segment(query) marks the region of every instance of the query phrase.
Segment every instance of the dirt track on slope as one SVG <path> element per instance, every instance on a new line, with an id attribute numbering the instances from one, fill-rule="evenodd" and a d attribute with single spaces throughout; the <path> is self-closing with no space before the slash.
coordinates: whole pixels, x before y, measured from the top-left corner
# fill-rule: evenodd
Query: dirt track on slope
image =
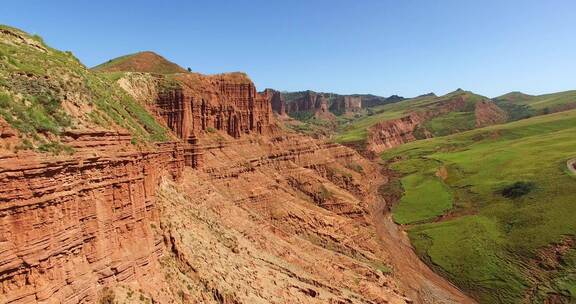
<path id="1" fill-rule="evenodd" d="M 404 289 L 410 292 L 406 295 L 418 303 L 428 304 L 445 303 L 477 303 L 454 285 L 430 269 L 416 254 L 405 232 L 400 229 L 393 221 L 387 203 L 379 194 L 377 186 L 370 192 L 374 195 L 374 201 L 371 212 L 375 228 L 380 238 L 381 242 L 388 250 L 391 254 L 392 263 L 394 268 L 394 274 L 403 285 Z M 386 182 L 384 179 L 378 186 Z"/>

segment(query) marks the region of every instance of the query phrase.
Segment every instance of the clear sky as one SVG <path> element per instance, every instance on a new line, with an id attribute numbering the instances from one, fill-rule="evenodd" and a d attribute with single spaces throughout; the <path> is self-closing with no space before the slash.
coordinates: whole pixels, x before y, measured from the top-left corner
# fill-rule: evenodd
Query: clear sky
<path id="1" fill-rule="evenodd" d="M 393 94 L 412 96 L 430 92 L 441 94 L 460 88 L 471 90 L 490 97 L 517 90 L 533 94 L 576 89 L 576 0 L 370 0 L 342 1 L 337 0 L 235 1 L 164 1 L 160 0 L 120 1 L 41 1 L 27 0 L 23 1 L 3 1 L 0 10 L 0 22 L 42 36 L 52 47 L 71 51 L 89 67 L 115 57 L 144 50 L 152 50 L 181 65 L 202 73 L 241 71 L 248 73 L 260 90 L 267 87 L 291 91 L 308 89 L 341 93 L 370 93 L 387 96 Z"/>

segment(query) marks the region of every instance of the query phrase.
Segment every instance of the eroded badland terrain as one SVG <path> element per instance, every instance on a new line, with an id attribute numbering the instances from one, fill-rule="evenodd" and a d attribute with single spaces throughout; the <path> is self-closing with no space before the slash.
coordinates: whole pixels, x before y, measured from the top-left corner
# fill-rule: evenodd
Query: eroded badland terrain
<path id="1" fill-rule="evenodd" d="M 545 301 L 556 304 L 569 302 L 574 270 L 566 260 L 574 248 L 573 229 L 567 222 L 525 251 L 542 253 L 540 260 L 529 255 L 506 255 L 506 261 L 517 259 L 528 266 L 520 270 L 498 263 L 508 248 L 486 253 L 484 246 L 504 246 L 491 210 L 475 203 L 483 193 L 473 182 L 458 184 L 470 170 L 454 161 L 447 153 L 470 150 L 471 142 L 535 135 L 506 132 L 533 118 L 507 124 L 502 123 L 552 112 L 562 113 L 535 117 L 540 127 L 569 136 L 574 117 L 571 103 L 556 103 L 545 107 L 532 106 L 550 100 L 537 96 L 507 94 L 496 101 L 460 89 L 445 96 L 426 95 L 411 99 L 365 95 L 348 96 L 311 92 L 282 93 L 271 89 L 260 92 L 243 72 L 207 76 L 188 71 L 152 52 L 143 52 L 114 59 L 89 70 L 70 53 L 49 48 L 39 37 L 2 25 L 0 37 L 0 303 L 472 303 Z M 467 258 L 480 267 L 510 268 L 511 277 L 528 276 L 519 272 L 532 271 L 517 293 L 491 298 L 485 295 L 506 287 L 475 282 L 466 266 L 457 262 Z M 451 221 L 468 221 L 490 232 L 475 244 L 458 245 L 439 227 Z M 564 264 L 563 288 L 540 290 L 537 283 L 551 282 L 557 278 L 544 277 L 542 260 L 553 270 Z M 566 167 L 573 145 L 567 144 L 550 165 L 562 161 L 563 179 L 574 181 Z M 410 197 L 430 198 L 439 194 L 425 191 L 436 186 L 450 193 L 427 205 L 420 206 Z M 514 202 L 500 198 L 510 211 L 515 205 L 524 218 L 533 215 Z M 435 243 L 452 247 L 449 253 L 437 251 Z M 510 228 L 529 224 L 513 217 Z M 510 237 L 517 241 L 533 232 L 525 232 Z M 478 280 L 498 280 L 484 272 Z M 427 156 L 431 153 L 445 153 L 435 159 Z M 458 247 L 467 255 L 458 257 Z M 454 223 L 446 229 L 459 229 Z M 463 229 L 463 235 L 475 233 Z"/>

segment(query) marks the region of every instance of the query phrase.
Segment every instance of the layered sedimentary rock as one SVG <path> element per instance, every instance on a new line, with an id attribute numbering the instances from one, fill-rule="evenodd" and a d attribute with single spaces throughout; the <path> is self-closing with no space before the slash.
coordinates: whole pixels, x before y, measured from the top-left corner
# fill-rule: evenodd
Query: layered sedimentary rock
<path id="1" fill-rule="evenodd" d="M 1 36 L 9 36 L 9 45 L 26 43 L 20 51 L 34 49 L 36 60 L 50 68 L 48 76 L 31 75 L 10 69 L 9 103 L 25 91 L 33 98 L 39 91 L 49 93 L 51 105 L 69 116 L 71 122 L 49 133 L 45 128 L 27 130 L 23 135 L 0 119 L 0 303 L 296 303 L 407 303 L 424 295 L 433 302 L 465 302 L 466 297 L 448 284 L 423 277 L 406 280 L 404 264 L 395 262 L 392 254 L 401 248 L 382 241 L 374 227 L 386 204 L 375 190 L 387 179 L 379 173 L 378 167 L 362 158 L 353 150 L 336 144 L 275 130 L 268 97 L 257 94 L 253 84 L 243 73 L 209 76 L 183 72 L 160 57 L 146 53 L 100 68 L 124 73 L 118 82 L 125 92 L 105 77 L 87 70 L 69 54 L 58 53 L 20 32 L 0 30 Z M 33 144 L 15 149 L 8 147 L 13 143 L 24 144 L 26 136 L 70 149 L 47 154 Z M 312 107 L 319 113 L 328 113 L 327 98 L 315 96 Z M 403 254 L 415 254 L 403 247 Z M 146 109 L 162 122 L 157 123 Z"/>
<path id="2" fill-rule="evenodd" d="M 182 145 L 178 143 L 166 143 L 145 151 L 131 149 L 130 134 L 105 131 L 91 132 L 77 132 L 65 134 L 68 143 L 78 149 L 74 155 L 57 157 L 29 152 L 22 152 L 18 154 L 4 154 L 0 156 L 0 259 L 0 303 L 67 303 L 96 302 L 101 286 L 140 280 L 145 276 L 152 283 L 155 279 L 149 275 L 158 267 L 158 258 L 162 250 L 162 238 L 152 232 L 151 223 L 159 221 L 159 211 L 156 204 L 155 195 L 161 176 L 180 177 L 184 163 Z"/>
<path id="3" fill-rule="evenodd" d="M 316 93 L 312 91 L 306 91 L 301 97 L 297 99 L 292 101 L 286 105 L 286 112 L 288 113 L 309 112 L 313 113 L 315 117 L 320 118 L 327 119 L 331 119 L 335 116 L 329 111 L 329 102 L 328 98 L 321 94 Z"/>
<path id="4" fill-rule="evenodd" d="M 173 88 L 163 88 L 160 92 L 156 103 L 160 116 L 164 118 L 168 126 L 181 138 L 186 139 L 191 136 L 197 135 L 201 132 L 212 132 L 216 130 L 224 131 L 230 135 L 237 138 L 242 134 L 252 133 L 265 134 L 270 132 L 273 124 L 271 120 L 271 106 L 267 99 L 256 92 L 255 85 L 244 75 L 226 75 L 206 76 L 194 74 L 179 74 Z"/>
<path id="5" fill-rule="evenodd" d="M 273 90 L 274 89 L 266 89 L 263 93 L 263 94 L 270 102 L 272 109 L 272 111 L 276 113 L 281 116 L 286 116 L 286 104 L 285 97 L 283 96 L 281 92 Z"/>
<path id="6" fill-rule="evenodd" d="M 284 134 L 268 138 L 247 137 L 233 141 L 201 140 L 205 155 L 203 165 L 199 170 L 185 170 L 181 183 L 167 183 L 161 190 L 161 202 L 172 216 L 164 218 L 170 241 L 171 262 L 177 266 L 168 269 L 171 286 L 194 286 L 190 289 L 183 288 L 185 298 L 192 302 L 219 303 L 411 303 L 406 294 L 422 304 L 419 293 L 432 300 L 426 303 L 465 303 L 469 300 L 456 291 L 446 291 L 431 281 L 424 280 L 401 283 L 403 268 L 396 268 L 391 260 L 396 248 L 383 246 L 375 233 L 370 210 L 379 200 L 374 191 L 381 179 L 378 168 L 366 161 L 351 149 L 303 136 Z M 392 272 L 400 275 L 393 278 Z"/>
<path id="7" fill-rule="evenodd" d="M 362 106 L 362 98 L 359 96 L 339 96 L 335 100 L 330 107 L 330 110 L 335 113 L 342 113 L 357 112 L 361 110 Z"/>
<path id="8" fill-rule="evenodd" d="M 416 112 L 407 116 L 397 119 L 381 122 L 371 127 L 368 131 L 368 136 L 366 141 L 367 145 L 366 150 L 372 152 L 377 153 L 404 143 L 416 140 L 414 133 L 417 127 L 423 123 L 424 117 Z"/>
<path id="9" fill-rule="evenodd" d="M 169 76 L 155 75 L 144 73 L 126 73 L 117 82 L 123 88 L 135 99 L 148 106 L 149 110 L 165 123 L 179 138 L 186 140 L 191 137 L 195 137 L 202 133 L 222 131 L 233 137 L 237 138 L 244 134 L 256 133 L 261 134 L 268 134 L 274 130 L 274 124 L 272 117 L 271 95 L 267 93 L 259 94 L 251 80 L 244 73 L 235 73 L 215 75 L 204 75 L 193 73 L 183 73 Z"/>

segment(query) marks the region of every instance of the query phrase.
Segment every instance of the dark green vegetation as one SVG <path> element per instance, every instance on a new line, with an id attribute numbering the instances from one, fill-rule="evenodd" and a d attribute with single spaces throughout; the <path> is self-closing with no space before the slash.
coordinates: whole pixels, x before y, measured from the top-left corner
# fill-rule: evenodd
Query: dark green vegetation
<path id="1" fill-rule="evenodd" d="M 164 141 L 169 138 L 166 130 L 138 103 L 119 87 L 107 76 L 89 71 L 69 52 L 62 52 L 48 47 L 38 36 L 31 36 L 19 30 L 0 25 L 0 116 L 18 131 L 23 143 L 22 148 L 35 148 L 42 152 L 71 151 L 60 143 L 59 137 L 65 131 L 87 125 L 97 125 L 106 129 L 121 127 L 132 133 L 136 141 Z"/>
<path id="2" fill-rule="evenodd" d="M 576 157 L 576 110 L 572 110 L 474 130 L 448 136 L 409 143 L 383 153 L 381 158 L 402 175 L 401 180 L 404 195 L 393 209 L 394 219 L 400 223 L 412 225 L 406 227 L 418 254 L 434 268 L 483 303 L 543 303 L 547 300 L 556 299 L 557 303 L 572 303 L 576 301 L 576 251 L 574 245 L 576 230 L 576 177 L 566 168 L 566 160 Z"/>

